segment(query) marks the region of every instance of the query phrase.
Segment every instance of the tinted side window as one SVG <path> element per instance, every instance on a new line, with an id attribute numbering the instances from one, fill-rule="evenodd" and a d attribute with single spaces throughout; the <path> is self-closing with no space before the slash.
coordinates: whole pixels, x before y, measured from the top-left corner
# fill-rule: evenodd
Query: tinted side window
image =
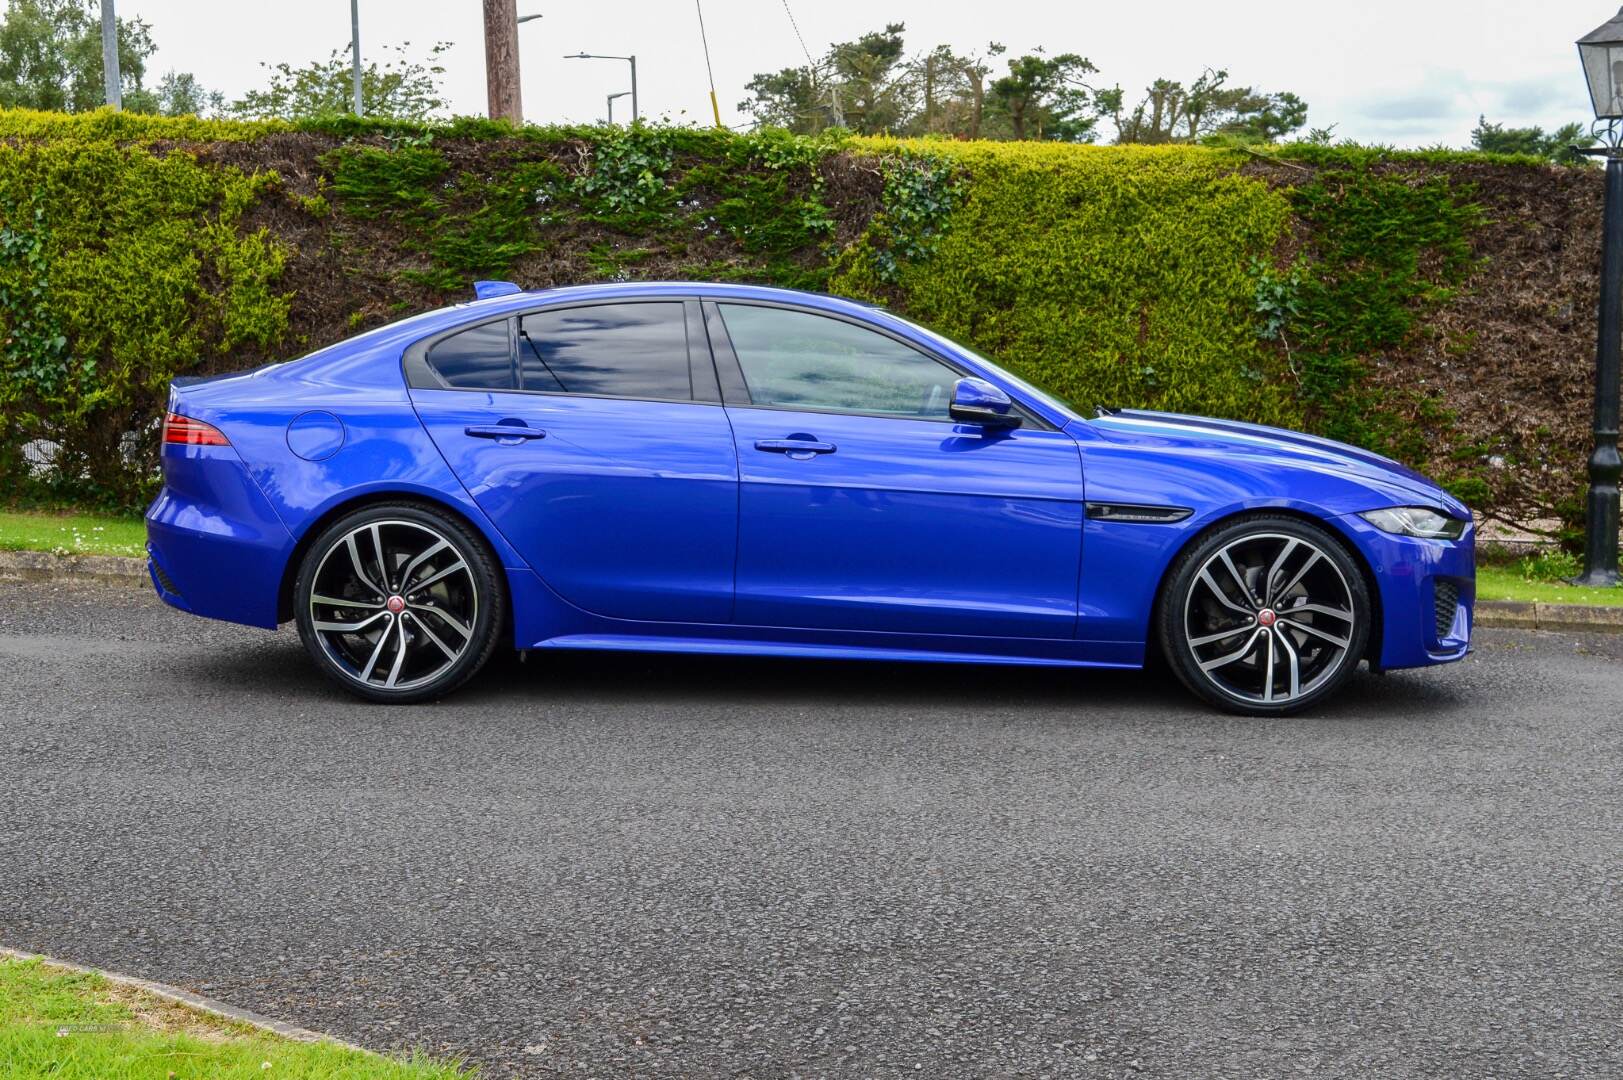
<path id="1" fill-rule="evenodd" d="M 947 420 L 956 372 L 929 357 L 886 336 L 842 321 L 790 310 L 721 303 L 724 321 L 754 404 Z"/>
<path id="2" fill-rule="evenodd" d="M 520 353 L 523 390 L 651 399 L 692 400 L 684 308 L 680 301 L 595 305 L 525 315 L 520 322 Z"/>
<path id="3" fill-rule="evenodd" d="M 503 390 L 515 389 L 507 320 L 500 320 L 463 331 L 436 343 L 428 353 L 428 364 L 448 386 L 459 388 Z"/>

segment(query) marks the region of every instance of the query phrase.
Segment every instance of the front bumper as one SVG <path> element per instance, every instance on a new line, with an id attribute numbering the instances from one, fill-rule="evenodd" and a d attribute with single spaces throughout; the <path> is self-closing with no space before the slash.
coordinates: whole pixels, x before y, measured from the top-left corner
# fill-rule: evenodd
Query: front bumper
<path id="1" fill-rule="evenodd" d="M 1379 650 L 1372 666 L 1385 670 L 1426 666 L 1459 660 L 1469 653 L 1475 595 L 1474 527 L 1457 541 L 1428 540 L 1391 534 L 1378 529 L 1355 514 L 1337 520 L 1370 564 L 1378 588 L 1381 617 Z"/>

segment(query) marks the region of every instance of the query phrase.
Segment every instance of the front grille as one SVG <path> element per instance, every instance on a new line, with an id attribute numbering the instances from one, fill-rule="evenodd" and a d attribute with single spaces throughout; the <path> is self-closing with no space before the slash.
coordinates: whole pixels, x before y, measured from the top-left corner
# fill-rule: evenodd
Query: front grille
<path id="1" fill-rule="evenodd" d="M 1434 584 L 1435 618 L 1435 628 L 1437 639 L 1443 639 L 1448 637 L 1454 623 L 1457 611 L 1459 594 L 1458 586 L 1453 582 L 1440 579 L 1435 579 Z"/>
<path id="2" fill-rule="evenodd" d="M 164 590 L 174 596 L 181 596 L 180 591 L 161 565 L 154 559 L 152 563 L 154 573 Z"/>

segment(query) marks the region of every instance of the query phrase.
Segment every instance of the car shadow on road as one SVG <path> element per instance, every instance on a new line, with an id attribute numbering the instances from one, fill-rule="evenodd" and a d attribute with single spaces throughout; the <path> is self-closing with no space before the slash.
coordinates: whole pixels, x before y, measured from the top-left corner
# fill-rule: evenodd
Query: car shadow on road
<path id="1" fill-rule="evenodd" d="M 465 691 L 496 698 L 539 693 L 571 700 L 642 699 L 820 704 L 858 701 L 879 705 L 1031 706 L 1054 708 L 1090 707 L 1166 715 L 1213 713 L 1183 688 L 1164 664 L 1154 660 L 1145 671 L 1025 666 L 573 652 L 540 654 L 495 664 Z M 1410 714 L 1418 710 L 1446 710 L 1458 702 L 1452 688 L 1422 673 L 1378 676 L 1360 670 L 1337 697 L 1311 712 L 1322 718 L 1358 718 L 1390 712 Z"/>
<path id="2" fill-rule="evenodd" d="M 1166 717 L 1216 714 L 1186 691 L 1159 660 L 1143 671 L 1004 665 L 952 664 L 543 650 L 523 655 L 500 652 L 472 682 L 455 693 L 448 702 L 487 709 L 510 705 L 675 703 L 725 705 L 831 706 L 1089 709 Z M 195 656 L 184 664 L 186 678 L 217 687 L 268 688 L 280 696 L 311 701 L 342 697 L 342 691 L 318 672 L 292 632 L 284 628 L 271 648 L 226 648 Z M 1377 676 L 1361 670 L 1336 698 L 1308 712 L 1309 718 L 1360 720 L 1392 715 L 1441 715 L 1466 703 L 1444 671 L 1424 671 Z"/>

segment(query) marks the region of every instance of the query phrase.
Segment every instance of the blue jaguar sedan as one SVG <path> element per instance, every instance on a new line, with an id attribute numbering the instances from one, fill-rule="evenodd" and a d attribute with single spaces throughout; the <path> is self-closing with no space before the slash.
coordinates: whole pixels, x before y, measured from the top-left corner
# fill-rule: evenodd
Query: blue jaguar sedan
<path id="1" fill-rule="evenodd" d="M 197 615 L 268 628 L 293 620 L 314 663 L 340 685 L 373 702 L 413 702 L 443 696 L 471 679 L 498 648 L 629 650 L 1136 669 L 1157 654 L 1193 693 L 1219 708 L 1255 715 L 1292 713 L 1325 700 L 1365 662 L 1376 671 L 1456 661 L 1468 653 L 1475 582 L 1469 510 L 1420 474 L 1370 452 L 1285 430 L 1163 413 L 1106 409 L 1087 417 L 940 334 L 880 309 L 833 297 L 759 287 L 686 283 L 610 284 L 527 292 L 505 282 L 479 282 L 476 301 L 408 318 L 301 358 L 240 374 L 174 381 L 162 436 L 163 489 L 147 513 L 151 578 L 165 603 Z"/>

